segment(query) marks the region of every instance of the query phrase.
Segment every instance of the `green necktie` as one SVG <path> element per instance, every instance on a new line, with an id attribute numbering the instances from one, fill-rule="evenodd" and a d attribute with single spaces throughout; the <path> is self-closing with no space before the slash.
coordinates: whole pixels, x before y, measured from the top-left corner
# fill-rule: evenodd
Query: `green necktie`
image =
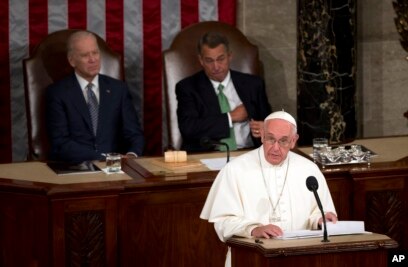
<path id="1" fill-rule="evenodd" d="M 220 83 L 218 87 L 218 91 L 219 91 L 218 95 L 218 99 L 221 110 L 222 113 L 226 113 L 230 111 L 230 106 L 227 98 L 223 92 L 224 86 Z M 226 138 L 219 140 L 228 144 L 230 150 L 236 150 L 237 148 L 234 131 L 233 127 L 231 128 L 230 129 L 230 137 Z M 223 146 L 219 146 L 219 150 L 222 151 L 226 151 L 226 147 Z"/>

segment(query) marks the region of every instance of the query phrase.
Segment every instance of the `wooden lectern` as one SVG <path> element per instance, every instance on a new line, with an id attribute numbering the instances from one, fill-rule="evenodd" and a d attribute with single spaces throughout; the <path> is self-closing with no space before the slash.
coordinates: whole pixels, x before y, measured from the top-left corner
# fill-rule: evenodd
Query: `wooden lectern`
<path id="1" fill-rule="evenodd" d="M 309 266 L 313 267 L 328 266 L 334 267 L 339 266 L 387 266 L 387 249 L 396 248 L 398 243 L 386 236 L 372 233 L 374 234 L 367 234 L 332 236 L 329 243 L 321 243 L 322 237 L 314 238 L 285 240 L 269 239 L 254 239 L 234 237 L 228 240 L 227 243 L 231 248 L 232 267 L 263 266 L 263 267 L 272 266 Z"/>
<path id="2" fill-rule="evenodd" d="M 210 188 L 218 172 L 209 170 L 199 159 L 226 157 L 224 153 L 215 153 L 189 155 L 187 164 L 165 164 L 162 157 L 126 159 L 122 166 L 124 174 L 108 174 L 104 173 L 58 176 L 42 162 L 25 162 L 0 165 L 0 266 L 105 266 L 109 267 L 164 266 L 224 267 L 227 246 L 216 235 L 213 224 L 199 218 Z M 370 167 L 365 164 L 345 166 L 329 166 L 322 170 L 326 178 L 340 219 L 365 221 L 365 230 L 385 234 L 394 240 L 379 235 L 363 236 L 359 238 L 373 237 L 377 240 L 350 240 L 351 236 L 338 245 L 336 239 L 346 237 L 330 237 L 330 243 L 322 244 L 318 238 L 315 243 L 292 248 L 289 244 L 299 245 L 312 239 L 283 241 L 263 240 L 265 244 L 255 244 L 253 239 L 230 239 L 229 244 L 233 249 L 235 265 L 240 263 L 244 266 L 267 266 L 268 262 L 284 262 L 288 265 L 304 266 L 311 262 L 311 266 L 379 266 L 383 265 L 385 249 L 400 244 L 399 249 L 408 249 L 408 217 L 406 213 L 408 206 L 408 136 L 398 137 L 363 139 L 354 141 L 377 153 Z M 298 149 L 307 156 L 312 153 L 312 146 Z M 279 248 L 269 248 L 269 242 L 280 244 Z M 239 151 L 232 151 L 231 157 L 237 156 Z M 97 162 L 102 169 L 106 163 Z M 358 263 L 352 265 L 343 262 Z"/>

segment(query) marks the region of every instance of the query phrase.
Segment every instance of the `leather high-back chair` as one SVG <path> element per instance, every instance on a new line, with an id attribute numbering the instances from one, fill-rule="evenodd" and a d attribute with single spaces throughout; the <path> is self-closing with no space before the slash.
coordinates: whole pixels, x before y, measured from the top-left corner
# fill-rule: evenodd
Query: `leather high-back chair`
<path id="1" fill-rule="evenodd" d="M 247 73 L 261 75 L 261 64 L 258 53 L 258 48 L 249 41 L 240 30 L 235 27 L 225 23 L 213 21 L 201 22 L 191 25 L 180 31 L 174 39 L 169 49 L 163 52 L 163 62 L 164 88 L 166 92 L 166 103 L 167 119 L 169 135 L 169 147 L 173 149 L 180 149 L 182 142 L 182 138 L 179 130 L 177 116 L 177 101 L 175 91 L 175 85 L 181 80 L 197 72 L 202 69 L 198 59 L 197 43 L 203 34 L 211 31 L 218 32 L 224 35 L 228 38 L 232 55 L 231 69 Z"/>
<path id="2" fill-rule="evenodd" d="M 29 58 L 23 60 L 24 81 L 25 91 L 26 110 L 29 151 L 28 150 L 27 160 L 38 160 L 43 161 L 47 160 L 50 147 L 46 132 L 45 111 L 45 96 L 46 88 L 54 82 L 72 73 L 73 69 L 70 65 L 67 59 L 67 41 L 70 35 L 79 30 L 71 29 L 67 29 L 54 32 L 50 34 L 38 44 Z M 101 53 L 101 73 L 105 74 L 118 79 L 123 79 L 123 70 L 120 55 L 111 50 L 103 39 L 95 33 Z"/>

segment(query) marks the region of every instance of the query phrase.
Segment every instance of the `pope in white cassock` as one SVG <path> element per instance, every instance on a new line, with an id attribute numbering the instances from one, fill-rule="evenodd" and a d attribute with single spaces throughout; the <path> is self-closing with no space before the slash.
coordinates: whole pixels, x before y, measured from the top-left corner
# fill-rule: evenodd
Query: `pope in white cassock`
<path id="1" fill-rule="evenodd" d="M 317 191 L 322 203 L 325 214 L 326 220 L 336 222 L 337 218 L 335 209 L 325 178 L 315 163 L 291 151 L 295 146 L 298 139 L 296 121 L 291 115 L 283 111 L 271 113 L 265 120 L 263 130 L 261 134 L 263 144 L 260 148 L 253 150 L 234 159 L 221 170 L 213 183 L 200 217 L 213 223 L 218 237 L 224 242 L 232 236 L 268 238 L 282 235 L 286 231 L 309 229 L 318 229 L 323 220 L 313 193 L 306 188 L 306 179 L 310 176 L 316 177 L 319 187 Z M 226 261 L 226 266 L 230 266 L 230 250 L 229 248 Z"/>

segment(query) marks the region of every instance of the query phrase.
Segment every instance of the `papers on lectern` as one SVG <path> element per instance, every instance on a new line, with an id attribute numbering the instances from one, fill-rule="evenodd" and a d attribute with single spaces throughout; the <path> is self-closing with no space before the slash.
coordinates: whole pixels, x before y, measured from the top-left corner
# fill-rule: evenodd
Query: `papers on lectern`
<path id="1" fill-rule="evenodd" d="M 327 222 L 327 231 L 329 236 L 341 235 L 358 234 L 368 234 L 372 233 L 366 231 L 365 232 L 364 221 L 339 221 L 335 223 Z M 284 240 L 289 239 L 295 239 L 306 238 L 319 237 L 323 236 L 323 230 L 297 230 L 295 231 L 288 231 L 284 232 L 284 235 L 280 237 L 276 237 L 276 239 L 280 239 Z"/>

